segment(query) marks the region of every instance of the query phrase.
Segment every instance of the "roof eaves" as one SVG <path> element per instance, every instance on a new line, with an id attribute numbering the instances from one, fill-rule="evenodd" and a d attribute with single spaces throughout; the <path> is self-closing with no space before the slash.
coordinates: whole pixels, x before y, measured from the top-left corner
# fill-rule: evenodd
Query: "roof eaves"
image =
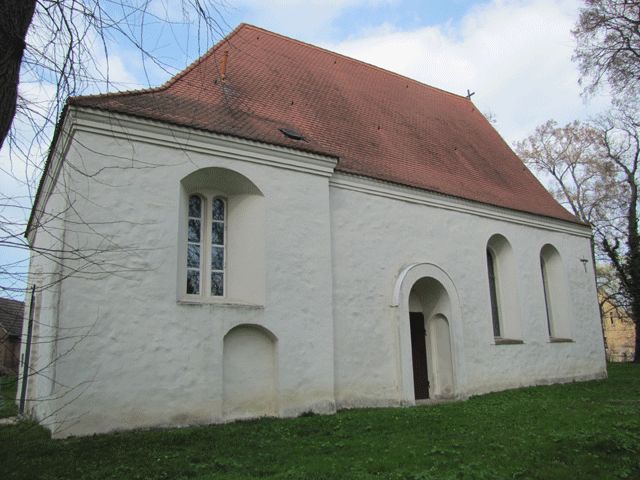
<path id="1" fill-rule="evenodd" d="M 27 238 L 32 229 L 36 208 L 40 199 L 45 179 L 49 172 L 51 161 L 60 133 L 70 107 L 79 108 L 83 108 L 116 113 L 155 122 L 173 125 L 183 128 L 187 128 L 232 138 L 256 142 L 260 143 L 323 156 L 333 158 L 339 162 L 340 157 L 334 153 L 308 148 L 296 148 L 289 145 L 260 141 L 253 138 L 245 137 L 207 129 L 199 128 L 179 123 L 162 120 L 151 119 L 146 116 L 133 114 L 129 112 L 118 111 L 118 109 L 93 106 L 78 106 L 70 105 L 68 101 L 64 107 L 55 128 L 48 154 L 38 186 L 30 214 L 24 234 Z"/>
<path id="2" fill-rule="evenodd" d="M 332 158 L 338 161 L 340 160 L 340 156 L 332 152 L 312 148 L 294 147 L 285 143 L 269 142 L 246 136 L 236 135 L 221 131 L 212 129 L 208 129 L 194 126 L 184 123 L 170 121 L 165 119 L 159 120 L 141 114 L 137 114 L 112 108 L 108 108 L 101 106 L 85 106 L 83 105 L 75 108 L 80 108 L 115 113 L 140 119 L 151 122 L 155 122 L 208 133 L 218 135 L 225 137 L 232 138 L 264 144 L 306 153 Z"/>

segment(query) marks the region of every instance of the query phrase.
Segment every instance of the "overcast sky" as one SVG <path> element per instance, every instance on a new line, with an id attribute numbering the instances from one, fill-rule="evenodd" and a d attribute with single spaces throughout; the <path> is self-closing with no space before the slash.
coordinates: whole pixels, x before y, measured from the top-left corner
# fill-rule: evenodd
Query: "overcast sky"
<path id="1" fill-rule="evenodd" d="M 582 3 L 578 0 L 298 0 L 217 0 L 225 3 L 220 9 L 220 31 L 216 41 L 242 21 L 362 60 L 457 94 L 465 94 L 468 89 L 475 93 L 472 99 L 482 112 L 496 118 L 495 126 L 509 144 L 530 134 L 536 126 L 552 118 L 562 123 L 595 115 L 607 107 L 609 99 L 604 95 L 595 96 L 587 103 L 581 98 L 576 66 L 570 60 L 575 45 L 571 33 Z M 137 51 L 116 43 L 111 48 L 109 69 L 116 89 L 128 89 L 159 85 L 169 79 L 169 73 L 148 64 L 144 70 Z M 178 70 L 192 62 L 211 45 L 199 45 L 178 29 L 171 31 L 160 27 L 148 30 L 150 35 L 156 35 L 154 51 Z M 0 190 L 6 195 L 29 196 L 24 187 L 0 171 Z M 151 8 L 161 16 L 179 14 L 178 0 L 152 0 Z M 0 248 L 0 265 L 26 258 L 24 253 Z M 16 218 L 16 225 L 25 222 L 28 209 L 11 211 L 0 208 L 0 214 Z M 20 92 L 24 95 L 46 95 L 51 88 L 23 87 Z M 7 152 L 1 151 L 0 167 L 9 168 Z M 12 165 L 16 175 L 24 169 L 18 165 Z"/>

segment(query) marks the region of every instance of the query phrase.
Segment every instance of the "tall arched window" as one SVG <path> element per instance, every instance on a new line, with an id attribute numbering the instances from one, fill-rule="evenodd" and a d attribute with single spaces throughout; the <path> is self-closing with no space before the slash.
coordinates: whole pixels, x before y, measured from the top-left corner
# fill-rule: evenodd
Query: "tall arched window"
<path id="1" fill-rule="evenodd" d="M 553 313 L 551 303 L 551 293 L 549 287 L 549 281 L 547 268 L 545 259 L 542 253 L 540 257 L 540 262 L 545 303 L 546 317 L 547 321 L 548 333 L 550 337 L 554 337 L 553 326 Z"/>
<path id="2" fill-rule="evenodd" d="M 561 257 L 556 248 L 548 244 L 541 249 L 540 256 L 540 264 L 543 290 L 546 314 L 547 326 L 549 336 L 552 341 L 562 341 L 570 338 L 569 313 L 569 307 L 566 292 L 566 281 Z"/>
<path id="3" fill-rule="evenodd" d="M 507 344 L 522 343 L 521 336 L 522 336 L 518 301 L 516 265 L 511 246 L 507 238 L 500 234 L 494 234 L 489 239 L 486 246 L 486 255 L 489 295 L 493 333 L 496 344 Z"/>
<path id="4" fill-rule="evenodd" d="M 259 188 L 247 177 L 233 170 L 217 167 L 208 167 L 195 170 L 181 179 L 178 215 L 179 223 L 177 241 L 178 267 L 176 271 L 176 292 L 178 302 L 193 303 L 264 305 L 265 299 L 265 198 Z"/>
<path id="5" fill-rule="evenodd" d="M 188 197 L 188 210 L 186 274 L 186 293 L 190 295 L 206 295 L 208 291 L 211 296 L 224 296 L 225 289 L 226 237 L 226 200 L 221 197 L 208 197 L 204 195 L 193 194 Z M 208 243 L 211 249 L 204 248 Z"/>
<path id="6" fill-rule="evenodd" d="M 494 337 L 501 337 L 500 315 L 498 297 L 498 290 L 496 284 L 496 267 L 495 258 L 491 250 L 488 247 L 486 251 L 488 273 L 492 318 Z"/>

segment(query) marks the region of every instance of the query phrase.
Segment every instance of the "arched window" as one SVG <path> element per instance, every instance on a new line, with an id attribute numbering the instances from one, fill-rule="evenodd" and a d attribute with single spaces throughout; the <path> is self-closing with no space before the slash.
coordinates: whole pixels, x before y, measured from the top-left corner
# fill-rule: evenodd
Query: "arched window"
<path id="1" fill-rule="evenodd" d="M 233 170 L 216 167 L 208 167 L 193 171 L 181 179 L 178 216 L 179 222 L 177 241 L 178 262 L 176 292 L 178 302 L 192 303 L 264 305 L 265 299 L 265 202 L 263 193 L 250 179 Z"/>
<path id="2" fill-rule="evenodd" d="M 489 239 L 486 246 L 486 256 L 490 306 L 493 333 L 496 344 L 507 344 L 522 343 L 517 286 L 516 264 L 509 241 L 502 234 L 494 234 Z"/>
<path id="3" fill-rule="evenodd" d="M 498 297 L 498 290 L 496 284 L 496 267 L 495 258 L 491 250 L 488 247 L 486 251 L 487 261 L 490 296 L 492 318 L 494 337 L 501 337 L 500 315 Z"/>
<path id="4" fill-rule="evenodd" d="M 540 258 L 540 262 L 543 285 L 543 290 L 545 302 L 546 315 L 548 331 L 549 336 L 552 337 L 554 336 L 553 329 L 553 313 L 551 303 L 551 293 L 549 287 L 549 281 L 548 266 L 547 268 L 545 257 L 541 254 Z"/>
<path id="5" fill-rule="evenodd" d="M 552 341 L 559 341 L 566 340 L 570 337 L 569 318 L 569 311 L 566 292 L 566 283 L 562 261 L 559 253 L 553 245 L 547 244 L 541 249 L 540 256 L 540 264 L 543 290 L 546 314 L 547 326 L 549 336 Z"/>
<path id="6" fill-rule="evenodd" d="M 196 194 L 191 194 L 188 200 L 187 250 L 186 261 L 186 293 L 190 295 L 200 295 L 208 293 L 212 296 L 224 296 L 225 287 L 226 209 L 226 200 L 221 197 L 210 198 Z M 202 248 L 208 244 L 212 247 L 210 249 Z"/>

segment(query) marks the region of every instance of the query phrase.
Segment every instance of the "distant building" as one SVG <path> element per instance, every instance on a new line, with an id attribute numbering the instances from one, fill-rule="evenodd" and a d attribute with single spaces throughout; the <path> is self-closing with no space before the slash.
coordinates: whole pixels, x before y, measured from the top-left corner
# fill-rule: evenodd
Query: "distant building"
<path id="1" fill-rule="evenodd" d="M 13 375 L 18 374 L 21 334 L 22 330 L 24 306 L 24 302 L 4 298 L 0 298 L 0 375 Z"/>
<path id="2" fill-rule="evenodd" d="M 633 361 L 635 350 L 635 325 L 624 311 L 615 307 L 606 301 L 603 307 L 603 328 L 606 341 L 606 357 L 608 362 L 620 362 Z"/>

